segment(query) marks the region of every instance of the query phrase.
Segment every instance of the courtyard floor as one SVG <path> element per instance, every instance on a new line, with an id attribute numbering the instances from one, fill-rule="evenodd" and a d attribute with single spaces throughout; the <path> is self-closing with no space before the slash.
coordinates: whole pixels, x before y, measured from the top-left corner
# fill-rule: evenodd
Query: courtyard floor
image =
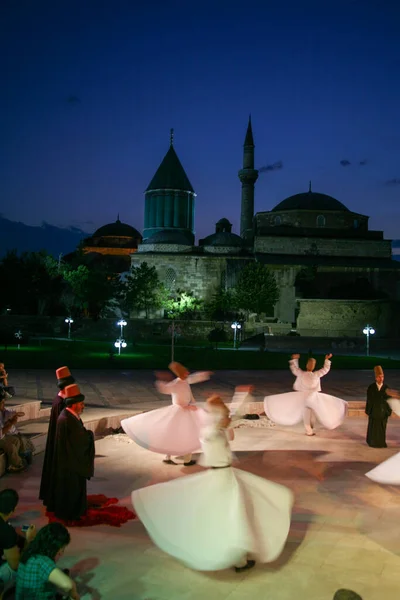
<path id="1" fill-rule="evenodd" d="M 354 589 L 366 600 L 399 600 L 400 544 L 400 487 L 380 486 L 364 476 L 367 471 L 396 452 L 400 443 L 400 419 L 388 421 L 388 449 L 370 449 L 365 443 L 366 420 L 360 416 L 348 420 L 335 432 L 318 429 L 315 438 L 305 437 L 301 426 L 290 428 L 262 428 L 255 425 L 237 429 L 233 446 L 240 468 L 285 485 L 292 489 L 296 497 L 290 533 L 283 553 L 277 561 L 268 565 L 257 564 L 255 568 L 240 575 L 230 570 L 213 573 L 195 572 L 182 565 L 155 547 L 139 521 L 131 521 L 119 528 L 101 526 L 83 529 L 71 529 L 72 541 L 59 566 L 70 568 L 79 585 L 82 599 L 105 600 L 262 600 L 331 600 L 335 591 L 342 587 Z M 189 468 L 163 464 L 161 456 L 140 448 L 123 435 L 113 435 L 96 442 L 95 476 L 89 483 L 87 492 L 119 497 L 121 504 L 130 507 L 130 492 L 139 487 L 184 476 L 202 469 L 197 466 Z M 43 454 L 40 454 L 28 472 L 1 478 L 1 487 L 15 487 L 21 496 L 16 524 L 35 523 L 39 527 L 46 523 L 43 507 L 37 499 Z M 369 382 L 370 372 L 361 377 L 363 391 Z M 276 380 L 271 389 L 282 384 Z"/>

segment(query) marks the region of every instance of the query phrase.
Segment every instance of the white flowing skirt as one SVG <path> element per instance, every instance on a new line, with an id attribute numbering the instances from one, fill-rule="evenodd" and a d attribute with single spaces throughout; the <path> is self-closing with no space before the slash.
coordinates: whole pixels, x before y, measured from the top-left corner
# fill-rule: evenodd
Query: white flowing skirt
<path id="1" fill-rule="evenodd" d="M 289 532 L 293 499 L 293 493 L 285 487 L 244 471 L 230 467 L 219 469 L 213 469 L 140 489 L 132 493 L 133 506 L 155 544 L 165 552 L 195 570 L 214 571 L 229 568 L 241 562 L 248 552 L 261 562 L 271 562 L 279 556 L 283 549 Z"/>
<path id="2" fill-rule="evenodd" d="M 126 434 L 140 446 L 157 453 L 169 455 L 185 455 L 199 450 L 201 446 L 199 439 L 204 418 L 202 409 L 183 408 L 177 405 L 172 405 L 140 414 L 121 421 L 121 425 Z"/>
<path id="3" fill-rule="evenodd" d="M 397 453 L 370 471 L 366 473 L 366 477 L 378 483 L 392 485 L 400 485 L 400 453 Z"/>
<path id="4" fill-rule="evenodd" d="M 299 392 L 295 391 L 266 397 L 264 398 L 264 406 L 265 412 L 269 419 L 280 425 L 287 426 L 292 426 L 298 424 L 303 420 L 304 410 L 306 407 L 312 409 L 320 423 L 326 428 L 331 430 L 336 428 L 343 423 L 347 412 L 348 403 L 340 398 L 319 392 Z"/>
<path id="5" fill-rule="evenodd" d="M 398 416 L 400 416 L 400 401 L 399 399 L 391 398 L 388 400 L 387 401 L 388 403 L 393 412 Z"/>

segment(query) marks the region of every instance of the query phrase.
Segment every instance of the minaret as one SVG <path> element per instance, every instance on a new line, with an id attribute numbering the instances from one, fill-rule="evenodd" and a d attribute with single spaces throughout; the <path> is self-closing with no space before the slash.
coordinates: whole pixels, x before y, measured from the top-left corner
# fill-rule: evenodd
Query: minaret
<path id="1" fill-rule="evenodd" d="M 239 171 L 238 175 L 242 184 L 241 209 L 240 234 L 242 238 L 249 239 L 253 237 L 254 198 L 254 186 L 258 176 L 258 172 L 254 167 L 254 147 L 255 149 L 252 130 L 251 117 L 250 115 L 244 144 L 243 163 L 243 168 Z"/>

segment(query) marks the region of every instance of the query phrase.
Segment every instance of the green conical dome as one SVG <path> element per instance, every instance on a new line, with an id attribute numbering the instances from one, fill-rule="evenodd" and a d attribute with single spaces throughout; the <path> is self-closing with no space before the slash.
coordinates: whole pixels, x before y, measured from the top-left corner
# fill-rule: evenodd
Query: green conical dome
<path id="1" fill-rule="evenodd" d="M 146 192 L 157 190 L 177 190 L 195 193 L 194 192 L 193 188 L 177 155 L 172 144 L 169 149 L 155 174 L 146 190 Z"/>

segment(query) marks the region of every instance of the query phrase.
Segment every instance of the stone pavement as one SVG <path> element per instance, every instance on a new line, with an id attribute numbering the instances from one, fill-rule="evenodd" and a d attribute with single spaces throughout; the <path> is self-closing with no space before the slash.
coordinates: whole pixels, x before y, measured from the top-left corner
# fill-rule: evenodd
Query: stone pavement
<path id="1" fill-rule="evenodd" d="M 74 370 L 73 374 L 85 395 L 87 404 L 117 408 L 143 408 L 150 409 L 165 405 L 170 401 L 169 397 L 158 393 L 154 385 L 154 372 L 150 370 L 127 371 L 105 370 Z M 216 371 L 209 382 L 193 385 L 194 397 L 202 401 L 212 392 L 217 392 L 225 399 L 231 399 L 235 385 L 251 383 L 256 385 L 254 395 L 257 400 L 262 400 L 264 396 L 291 390 L 294 379 L 289 370 L 277 371 L 241 371 Z M 49 370 L 9 370 L 9 381 L 16 389 L 18 399 L 36 399 L 49 403 L 56 394 L 56 382 L 54 372 Z M 331 372 L 322 379 L 322 390 L 326 393 L 338 396 L 346 400 L 365 400 L 366 388 L 373 380 L 373 370 L 363 371 L 335 370 L 333 366 Z M 400 370 L 387 370 L 386 375 L 387 383 L 394 388 L 400 389 Z"/>
<path id="2" fill-rule="evenodd" d="M 59 563 L 62 568 L 69 567 L 73 576 L 78 582 L 82 600 L 259 600 L 332 600 L 335 590 L 343 587 L 355 590 L 366 600 L 399 600 L 400 543 L 399 539 L 400 507 L 400 487 L 377 485 L 364 476 L 368 470 L 398 451 L 400 443 L 400 420 L 390 420 L 388 427 L 388 442 L 390 447 L 386 449 L 370 449 L 365 444 L 366 419 L 356 417 L 348 420 L 336 431 L 317 430 L 317 436 L 310 438 L 305 436 L 302 427 L 265 429 L 248 427 L 235 430 L 233 446 L 240 468 L 285 485 L 293 490 L 295 498 L 291 529 L 284 551 L 278 560 L 268 565 L 258 565 L 250 571 L 238 575 L 232 570 L 210 573 L 192 571 L 165 554 L 154 546 L 140 522 L 132 521 L 119 528 L 101 526 L 82 529 L 71 529 L 72 542 Z M 96 442 L 95 475 L 88 484 L 89 493 L 102 493 L 120 498 L 120 503 L 129 507 L 131 491 L 143 486 L 199 472 L 201 467 L 187 467 L 162 464 L 160 456 L 139 447 L 124 435 L 108 436 Z M 20 494 L 19 514 L 16 519 L 16 524 L 35 523 L 40 526 L 46 523 L 43 507 L 37 499 L 43 455 L 39 455 L 28 472 L 4 477 L 0 482 L 2 487 L 14 487 Z M 369 373 L 359 380 L 363 390 L 368 381 Z M 104 380 L 96 374 L 96 385 Z"/>

